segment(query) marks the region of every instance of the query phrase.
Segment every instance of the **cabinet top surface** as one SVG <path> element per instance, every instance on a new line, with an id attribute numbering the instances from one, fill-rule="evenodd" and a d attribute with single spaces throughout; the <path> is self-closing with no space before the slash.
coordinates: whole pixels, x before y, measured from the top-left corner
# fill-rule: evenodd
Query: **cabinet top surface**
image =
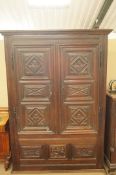
<path id="1" fill-rule="evenodd" d="M 107 96 L 108 96 L 114 100 L 115 102 L 116 100 L 116 92 L 114 93 L 107 92 Z"/>
<path id="2" fill-rule="evenodd" d="M 50 35 L 48 34 L 55 35 L 70 34 L 85 34 L 96 35 L 94 34 L 99 35 L 106 35 L 108 34 L 113 30 L 109 29 L 80 29 L 82 30 L 78 29 L 79 30 L 75 29 L 71 30 L 67 29 L 68 30 L 0 30 L 0 34 L 1 33 L 4 35 Z"/>

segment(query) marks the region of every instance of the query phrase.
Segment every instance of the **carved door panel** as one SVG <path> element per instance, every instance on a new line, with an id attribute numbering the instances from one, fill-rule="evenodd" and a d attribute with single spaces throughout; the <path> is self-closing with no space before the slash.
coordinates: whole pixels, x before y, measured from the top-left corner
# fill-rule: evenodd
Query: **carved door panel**
<path id="1" fill-rule="evenodd" d="M 55 94 L 54 77 L 54 67 L 53 69 L 54 61 L 54 46 L 52 42 L 50 41 L 39 41 L 35 44 L 33 40 L 30 42 L 33 44 L 28 44 L 28 41 L 24 43 L 23 42 L 19 45 L 15 45 L 13 50 L 14 58 L 14 71 L 16 75 L 16 80 L 17 102 L 17 117 L 16 115 L 18 133 L 23 134 L 27 132 L 28 132 L 28 134 L 33 131 L 37 133 L 41 133 L 43 132 L 47 133 L 47 134 L 56 132 L 57 128 L 54 116 L 57 118 L 56 106 L 54 92 Z"/>
<path id="2" fill-rule="evenodd" d="M 98 128 L 98 117 L 99 101 L 98 96 L 99 98 L 99 90 L 98 92 L 99 86 L 98 81 L 99 81 L 98 77 L 99 71 L 99 48 L 98 44 L 92 43 L 87 45 L 85 40 L 82 44 L 77 42 L 75 43 L 71 43 L 67 41 L 68 44 L 64 44 L 59 45 L 59 49 L 61 62 L 61 94 L 62 92 L 61 101 L 61 127 L 62 133 L 73 133 L 78 134 L 81 129 L 81 133 L 86 134 L 86 132 L 92 133 L 97 132 Z"/>
<path id="3" fill-rule="evenodd" d="M 17 162 L 14 166 L 21 167 L 24 163 L 20 162 L 27 160 L 27 163 L 29 160 L 33 160 L 35 165 L 36 159 L 41 160 L 49 158 L 48 157 L 47 145 L 44 141 L 42 144 L 38 143 L 33 144 L 32 137 L 34 141 L 35 140 L 41 138 L 46 138 L 50 135 L 54 135 L 57 131 L 57 100 L 55 95 L 57 90 L 55 86 L 55 78 L 56 76 L 54 70 L 55 59 L 54 56 L 54 41 L 41 39 L 36 40 L 31 38 L 27 40 L 22 37 L 22 39 L 17 39 L 14 45 L 12 50 L 13 54 L 13 66 L 15 77 L 16 96 L 14 96 L 15 100 L 16 112 L 15 121 L 16 133 L 17 137 L 15 137 L 15 158 L 14 163 Z M 26 139 L 26 143 L 21 141 Z"/>
<path id="4" fill-rule="evenodd" d="M 61 64 L 61 85 L 60 83 L 61 89 L 61 113 L 60 120 L 61 118 L 60 128 L 60 132 L 63 138 L 67 134 L 72 136 L 70 141 L 72 149 L 72 160 L 73 158 L 76 162 L 76 158 L 84 159 L 84 157 L 88 156 L 88 159 L 86 163 L 90 160 L 94 159 L 97 160 L 96 156 L 98 151 L 97 147 L 99 136 L 98 137 L 99 125 L 99 83 L 98 85 L 99 73 L 98 75 L 99 69 L 100 56 L 99 53 L 99 44 L 91 43 L 86 46 L 86 41 L 82 43 L 78 44 L 78 40 L 71 43 L 67 41 L 63 44 L 63 40 L 59 45 L 59 49 Z M 83 142 L 87 137 L 89 142 Z M 77 140 L 80 138 L 80 141 Z M 76 145 L 74 142 L 75 139 Z M 82 142 L 84 143 L 80 144 Z"/>

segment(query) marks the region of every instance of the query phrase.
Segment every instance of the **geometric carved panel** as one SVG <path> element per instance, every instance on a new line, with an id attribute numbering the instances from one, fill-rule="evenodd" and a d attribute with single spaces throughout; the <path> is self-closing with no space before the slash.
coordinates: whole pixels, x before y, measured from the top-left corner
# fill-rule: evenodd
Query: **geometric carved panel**
<path id="1" fill-rule="evenodd" d="M 90 107 L 86 106 L 76 106 L 78 105 L 72 106 L 73 105 L 69 106 L 69 113 L 70 117 L 68 126 L 79 127 L 88 127 L 90 123 L 88 113 L 88 108 Z"/>
<path id="2" fill-rule="evenodd" d="M 48 107 L 44 106 L 39 106 L 37 107 L 28 107 L 26 110 L 26 122 L 25 120 L 26 124 L 26 127 L 46 127 L 47 126 L 46 119 L 46 108 Z"/>
<path id="3" fill-rule="evenodd" d="M 41 85 L 25 85 L 24 88 L 24 98 L 29 98 L 27 99 L 31 98 L 35 98 L 33 99 L 38 100 L 36 99 L 40 100 L 37 98 L 48 98 L 50 94 L 50 86 L 48 85 L 43 85 L 39 84 Z"/>
<path id="4" fill-rule="evenodd" d="M 39 53 L 36 55 L 37 54 L 26 55 L 24 61 L 24 69 L 25 75 L 29 75 L 33 76 L 36 75 L 40 75 L 45 74 L 45 70 L 46 72 L 45 68 L 44 55 L 44 53 Z"/>
<path id="5" fill-rule="evenodd" d="M 83 55 L 79 55 L 76 53 L 75 55 L 74 53 L 72 54 L 67 55 L 69 56 L 70 63 L 69 64 L 69 70 L 70 74 L 82 75 L 89 74 L 90 70 L 89 69 L 89 64 L 88 57 Z"/>
<path id="6" fill-rule="evenodd" d="M 90 147 L 84 146 L 80 147 L 75 145 L 76 146 L 73 145 L 72 153 L 72 157 L 75 158 L 82 158 L 86 157 L 84 158 L 89 157 L 93 157 L 91 158 L 95 157 L 95 148 L 91 146 Z"/>
<path id="7" fill-rule="evenodd" d="M 37 158 L 41 158 L 42 151 L 41 153 L 42 150 L 41 149 L 42 146 L 22 146 L 21 149 L 21 156 L 22 158 L 26 158 L 29 159 L 29 158 L 33 159 Z"/>
<path id="8" fill-rule="evenodd" d="M 66 159 L 66 146 L 62 145 L 50 145 L 50 159 Z"/>
<path id="9" fill-rule="evenodd" d="M 68 97 L 74 97 L 72 98 L 80 97 L 84 97 L 85 100 L 85 96 L 86 97 L 90 98 L 91 94 L 91 85 L 89 84 L 90 85 L 84 84 L 86 85 L 67 85 L 65 89 L 67 94 L 65 95 Z"/>

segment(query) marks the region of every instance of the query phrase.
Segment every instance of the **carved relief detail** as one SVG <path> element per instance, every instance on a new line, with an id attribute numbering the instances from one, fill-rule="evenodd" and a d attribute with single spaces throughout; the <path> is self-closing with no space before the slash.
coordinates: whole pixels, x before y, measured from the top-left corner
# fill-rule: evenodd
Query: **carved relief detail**
<path id="1" fill-rule="evenodd" d="M 65 159 L 66 157 L 66 147 L 63 145 L 50 145 L 50 158 L 53 159 Z"/>
<path id="2" fill-rule="evenodd" d="M 49 87 L 48 85 L 26 85 L 24 88 L 24 95 L 25 97 L 29 97 L 33 96 L 36 97 L 40 96 L 41 97 L 45 97 L 49 95 L 49 90 L 50 92 Z"/>
<path id="3" fill-rule="evenodd" d="M 71 53 L 69 59 L 70 57 L 70 61 L 69 65 L 70 63 L 69 70 L 71 74 L 81 75 L 84 75 L 89 73 L 89 66 L 88 57 L 83 55 L 72 54 L 71 56 Z"/>
<path id="4" fill-rule="evenodd" d="M 90 85 L 69 85 L 68 88 L 68 96 L 80 96 L 78 97 L 83 96 L 89 96 L 90 94 Z"/>
<path id="5" fill-rule="evenodd" d="M 24 158 L 41 158 L 41 146 L 37 146 L 33 147 L 29 146 L 22 146 L 21 149 L 21 156 Z"/>
<path id="6" fill-rule="evenodd" d="M 73 156 L 71 157 L 75 158 L 88 157 L 95 157 L 95 149 L 92 147 L 82 147 L 80 148 L 76 146 L 73 146 Z"/>
<path id="7" fill-rule="evenodd" d="M 33 109 L 28 108 L 26 111 L 26 126 L 29 127 L 44 127 L 48 124 L 46 124 L 45 115 L 46 111 L 45 113 L 46 107 L 44 106 L 39 106 L 41 107 L 31 108 Z"/>
<path id="8" fill-rule="evenodd" d="M 69 106 L 70 111 L 70 115 L 69 126 L 84 126 L 82 127 L 87 126 L 89 125 L 88 110 L 88 106 Z"/>
<path id="9" fill-rule="evenodd" d="M 31 76 L 45 74 L 45 67 L 44 58 L 45 60 L 44 55 L 44 53 L 38 53 L 37 55 L 31 54 L 30 56 L 30 54 L 25 56 L 24 63 L 24 69 L 25 75 L 33 75 Z"/>

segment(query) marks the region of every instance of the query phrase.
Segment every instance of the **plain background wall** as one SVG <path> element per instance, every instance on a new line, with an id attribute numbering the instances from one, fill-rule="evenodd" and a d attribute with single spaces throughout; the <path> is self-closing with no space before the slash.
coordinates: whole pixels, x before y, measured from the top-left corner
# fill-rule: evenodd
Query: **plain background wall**
<path id="1" fill-rule="evenodd" d="M 112 38 L 112 40 L 108 40 L 108 56 L 107 71 L 107 87 L 108 85 L 109 81 L 113 79 L 116 79 L 116 39 L 113 40 Z"/>
<path id="2" fill-rule="evenodd" d="M 0 107 L 8 107 L 7 89 L 6 74 L 5 59 L 4 48 L 4 44 L 3 40 L 0 40 Z M 108 56 L 107 77 L 107 87 L 109 82 L 112 79 L 116 79 L 116 40 L 108 40 Z"/>
<path id="3" fill-rule="evenodd" d="M 4 47 L 4 41 L 2 40 L 0 40 L 0 107 L 8 107 L 7 91 L 7 87 L 6 74 L 5 60 Z"/>

